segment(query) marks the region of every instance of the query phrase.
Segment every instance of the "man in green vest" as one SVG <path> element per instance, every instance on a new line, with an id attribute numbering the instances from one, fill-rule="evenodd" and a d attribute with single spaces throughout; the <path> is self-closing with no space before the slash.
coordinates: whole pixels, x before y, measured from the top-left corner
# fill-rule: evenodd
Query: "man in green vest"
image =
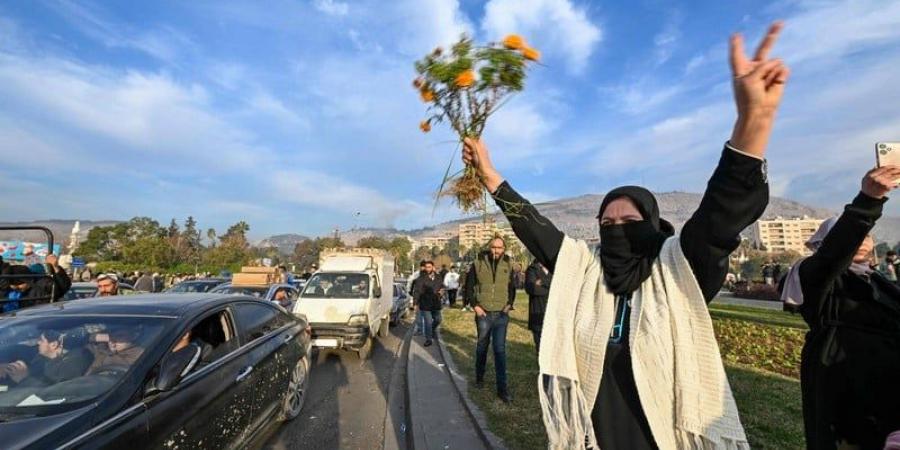
<path id="1" fill-rule="evenodd" d="M 465 285 L 466 298 L 470 300 L 476 315 L 475 319 L 478 337 L 476 349 L 476 387 L 482 387 L 486 367 L 488 346 L 493 345 L 497 390 L 499 398 L 508 404 L 511 400 L 508 388 L 506 369 L 506 337 L 509 320 L 508 314 L 514 303 L 516 292 L 512 272 L 512 264 L 509 256 L 505 255 L 505 241 L 499 237 L 495 237 L 490 242 L 488 251 L 480 254 L 467 274 Z"/>

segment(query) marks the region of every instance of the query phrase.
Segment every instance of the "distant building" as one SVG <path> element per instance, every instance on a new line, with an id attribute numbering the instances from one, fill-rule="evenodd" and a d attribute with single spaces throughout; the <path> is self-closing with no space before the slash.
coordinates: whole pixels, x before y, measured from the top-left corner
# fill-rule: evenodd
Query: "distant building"
<path id="1" fill-rule="evenodd" d="M 430 248 L 438 247 L 440 249 L 446 249 L 448 242 L 456 236 L 449 233 L 441 236 L 427 236 L 413 241 L 413 250 L 423 247 Z"/>
<path id="2" fill-rule="evenodd" d="M 459 224 L 459 236 L 460 246 L 466 249 L 476 248 L 480 248 L 486 245 L 491 238 L 498 235 L 509 241 L 517 241 L 517 238 L 509 225 L 502 226 L 493 221 L 475 221 Z"/>
<path id="3" fill-rule="evenodd" d="M 750 238 L 752 245 L 769 253 L 792 251 L 805 255 L 811 254 L 809 250 L 805 247 L 805 243 L 817 230 L 824 219 L 810 218 L 805 216 L 801 218 L 791 218 L 787 219 L 779 217 L 771 219 L 759 220 L 751 227 Z"/>

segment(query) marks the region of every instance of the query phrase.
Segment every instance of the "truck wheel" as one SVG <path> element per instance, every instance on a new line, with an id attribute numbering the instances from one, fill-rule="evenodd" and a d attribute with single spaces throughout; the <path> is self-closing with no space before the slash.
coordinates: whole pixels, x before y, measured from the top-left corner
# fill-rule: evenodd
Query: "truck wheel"
<path id="1" fill-rule="evenodd" d="M 370 355 L 373 345 L 373 338 L 370 336 L 368 336 L 365 341 L 362 347 L 358 351 L 357 349 L 358 356 L 360 360 L 366 360 Z"/>
<path id="2" fill-rule="evenodd" d="M 379 327 L 378 336 L 382 338 L 387 337 L 389 333 L 390 321 L 389 317 L 386 317 L 381 320 L 381 323 Z"/>

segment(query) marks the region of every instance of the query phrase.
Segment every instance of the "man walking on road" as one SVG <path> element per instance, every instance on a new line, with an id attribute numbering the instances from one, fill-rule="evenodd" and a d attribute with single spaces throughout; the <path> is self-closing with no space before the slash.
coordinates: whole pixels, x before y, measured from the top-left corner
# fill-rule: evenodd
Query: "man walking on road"
<path id="1" fill-rule="evenodd" d="M 535 350 L 539 352 L 542 327 L 552 279 L 552 275 L 546 267 L 542 265 L 539 261 L 535 260 L 528 268 L 526 272 L 525 290 L 529 296 L 529 311 L 528 328 L 532 332 L 535 344 Z"/>
<path id="2" fill-rule="evenodd" d="M 455 266 L 452 266 L 449 272 L 445 276 L 443 281 L 445 286 L 447 290 L 448 301 L 450 307 L 454 307 L 456 302 L 457 293 L 459 288 L 459 282 L 460 276 Z"/>
<path id="3" fill-rule="evenodd" d="M 482 387 L 486 367 L 488 346 L 492 344 L 493 349 L 498 397 L 508 404 L 511 400 L 507 384 L 506 363 L 506 336 L 509 319 L 508 314 L 513 305 L 516 293 L 514 281 L 512 277 L 512 264 L 509 256 L 505 255 L 505 241 L 498 236 L 490 241 L 489 251 L 482 253 L 474 263 L 467 275 L 465 285 L 466 296 L 476 313 L 477 340 L 476 353 L 476 385 Z"/>
<path id="4" fill-rule="evenodd" d="M 441 313 L 442 305 L 442 297 L 444 289 L 443 281 L 434 270 L 434 263 L 426 260 L 423 273 L 413 282 L 414 301 L 417 309 L 417 317 L 420 317 L 423 324 L 424 332 L 426 338 L 424 346 L 430 346 L 435 335 L 436 330 L 442 319 Z"/>
<path id="5" fill-rule="evenodd" d="M 415 290 L 415 282 L 424 272 L 426 262 L 424 260 L 420 262 L 419 271 L 412 273 L 407 283 L 407 292 L 409 297 L 413 299 L 413 303 L 415 304 L 416 295 Z M 424 324 L 421 321 L 422 317 L 416 313 L 414 331 L 414 335 L 423 335 Z"/>

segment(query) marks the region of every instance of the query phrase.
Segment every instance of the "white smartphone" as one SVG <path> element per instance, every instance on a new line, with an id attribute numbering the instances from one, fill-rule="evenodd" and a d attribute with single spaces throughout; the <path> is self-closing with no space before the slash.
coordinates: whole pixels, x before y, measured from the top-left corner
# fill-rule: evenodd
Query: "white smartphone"
<path id="1" fill-rule="evenodd" d="M 876 158 L 878 167 L 882 167 L 887 165 L 900 166 L 900 142 L 878 142 L 876 145 Z M 895 184 L 900 184 L 900 179 L 895 180 Z"/>

